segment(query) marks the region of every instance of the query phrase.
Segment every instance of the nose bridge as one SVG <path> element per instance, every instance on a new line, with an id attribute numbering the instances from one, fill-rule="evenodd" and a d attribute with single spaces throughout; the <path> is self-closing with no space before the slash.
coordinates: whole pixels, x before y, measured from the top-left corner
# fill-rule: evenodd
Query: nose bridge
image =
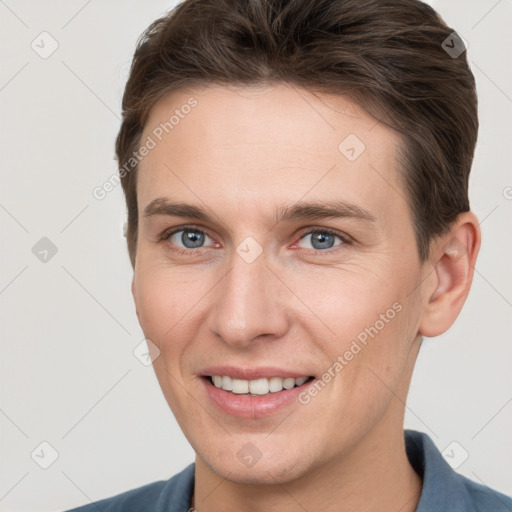
<path id="1" fill-rule="evenodd" d="M 247 256 L 254 248 L 246 245 L 242 242 L 232 257 L 229 270 L 225 276 L 218 284 L 216 299 L 216 303 L 212 310 L 209 322 L 210 330 L 221 337 L 228 344 L 242 346 L 248 344 L 258 336 L 265 335 L 277 337 L 282 336 L 287 327 L 287 320 L 283 308 L 278 307 L 279 296 L 283 294 L 276 288 L 280 286 L 279 282 L 267 266 L 267 261 L 263 253 L 259 254 L 254 260 Z"/>

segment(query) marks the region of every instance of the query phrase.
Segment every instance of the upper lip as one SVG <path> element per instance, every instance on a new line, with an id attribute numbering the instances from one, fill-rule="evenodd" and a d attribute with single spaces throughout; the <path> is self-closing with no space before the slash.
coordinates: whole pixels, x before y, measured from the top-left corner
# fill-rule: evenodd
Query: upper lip
<path id="1" fill-rule="evenodd" d="M 312 373 L 306 373 L 274 367 L 253 367 L 249 368 L 245 367 L 223 366 L 213 366 L 204 369 L 199 372 L 201 376 L 228 376 L 232 378 L 244 380 L 255 380 L 263 378 L 270 378 L 274 377 L 291 378 L 310 377 Z"/>

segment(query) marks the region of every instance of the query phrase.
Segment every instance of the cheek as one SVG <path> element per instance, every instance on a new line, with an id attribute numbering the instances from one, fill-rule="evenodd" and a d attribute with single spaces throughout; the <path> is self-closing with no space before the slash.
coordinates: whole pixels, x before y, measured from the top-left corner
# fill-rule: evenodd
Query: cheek
<path id="1" fill-rule="evenodd" d="M 416 334 L 419 311 L 414 294 L 410 295 L 411 283 L 416 279 L 413 266 L 402 265 L 401 272 L 383 263 L 379 266 L 376 257 L 376 264 L 371 270 L 353 266 L 334 269 L 329 273 L 324 269 L 316 275 L 312 274 L 297 281 L 297 295 L 307 298 L 307 306 L 311 314 L 299 320 L 326 356 L 323 371 L 337 374 L 334 387 L 345 396 L 350 395 L 359 403 L 363 402 L 372 407 L 381 401 L 388 400 L 389 390 L 397 387 L 405 368 L 410 347 Z M 333 367 L 336 361 L 341 363 Z"/>
<path id="2" fill-rule="evenodd" d="M 145 336 L 158 346 L 161 352 L 178 352 L 181 348 L 181 341 L 187 339 L 187 328 L 194 314 L 194 306 L 205 292 L 196 285 L 202 281 L 187 282 L 181 279 L 177 275 L 161 268 L 152 268 L 148 270 L 142 270 L 137 273 L 134 287 L 134 291 L 139 321 Z"/>
<path id="3" fill-rule="evenodd" d="M 403 280 L 393 279 L 394 271 L 375 265 L 370 270 L 352 265 L 330 269 L 320 268 L 299 276 L 295 281 L 294 288 L 298 297 L 303 299 L 305 308 L 309 313 L 306 318 L 313 318 L 319 329 L 324 330 L 330 339 L 343 340 L 356 338 L 361 332 L 362 339 L 366 329 L 376 325 L 378 331 L 387 331 L 399 316 L 405 305 L 407 287 Z"/>
<path id="4" fill-rule="evenodd" d="M 199 301 L 189 279 L 186 283 L 168 269 L 158 266 L 143 268 L 141 264 L 136 273 L 136 278 L 134 286 L 134 295 L 136 300 L 139 322 L 145 337 L 158 347 L 159 354 L 154 360 L 152 366 L 166 400 L 182 429 L 187 432 L 189 428 L 187 422 L 192 421 L 195 412 L 188 407 L 190 398 L 185 390 L 189 384 L 186 370 L 187 360 L 187 351 L 192 347 L 190 342 L 194 337 L 194 331 L 198 323 L 194 306 Z"/>

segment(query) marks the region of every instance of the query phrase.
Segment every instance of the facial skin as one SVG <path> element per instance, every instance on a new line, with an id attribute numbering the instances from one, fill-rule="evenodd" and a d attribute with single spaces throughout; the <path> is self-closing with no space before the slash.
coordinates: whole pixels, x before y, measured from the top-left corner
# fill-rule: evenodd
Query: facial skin
<path id="1" fill-rule="evenodd" d="M 278 85 L 267 88 L 239 89 L 218 86 L 175 92 L 160 100 L 151 111 L 141 141 L 193 96 L 198 103 L 140 163 L 138 178 L 139 233 L 132 290 L 138 318 L 145 335 L 161 352 L 152 364 L 166 400 L 197 455 L 194 506 L 199 512 L 222 510 L 345 510 L 414 511 L 421 491 L 421 481 L 407 461 L 403 437 L 404 403 L 422 335 L 433 336 L 445 331 L 455 319 L 467 295 L 481 238 L 473 213 L 462 214 L 450 233 L 435 241 L 429 262 L 420 263 L 410 211 L 398 169 L 397 150 L 401 142 L 399 135 L 373 119 L 346 97 L 313 94 L 290 86 Z M 218 408 L 205 393 L 204 370 L 215 365 L 246 369 L 274 367 L 321 379 L 366 328 L 378 325 L 377 331 L 345 365 L 306 405 L 297 400 L 267 416 L 237 417 Z M 333 201 L 347 203 L 367 212 L 374 220 L 351 217 L 276 221 L 277 209 L 303 202 L 325 203 Z M 158 198 L 195 205 L 213 211 L 211 220 L 143 213 Z M 352 133 L 366 145 L 364 151 L 352 162 L 337 147 Z M 161 241 L 164 232 L 185 226 L 205 233 L 204 241 L 183 243 L 181 231 Z M 253 262 L 247 262 L 236 249 L 251 236 L 250 251 L 263 250 Z M 262 456 L 254 465 L 246 466 L 238 455 L 241 448 Z M 320 237 L 325 227 L 337 231 L 338 235 Z M 395 315 L 385 314 L 395 305 Z"/>

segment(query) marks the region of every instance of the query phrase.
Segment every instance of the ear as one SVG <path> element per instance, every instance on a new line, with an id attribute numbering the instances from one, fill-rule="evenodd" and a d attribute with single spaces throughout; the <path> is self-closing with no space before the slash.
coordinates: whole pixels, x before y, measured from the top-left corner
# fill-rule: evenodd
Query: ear
<path id="1" fill-rule="evenodd" d="M 481 235 L 478 219 L 471 211 L 460 214 L 449 232 L 433 242 L 430 259 L 430 276 L 425 282 L 427 286 L 424 305 L 419 327 L 419 334 L 429 337 L 437 336 L 448 330 L 457 318 L 468 295 L 473 280 L 474 268 L 480 247 Z"/>

